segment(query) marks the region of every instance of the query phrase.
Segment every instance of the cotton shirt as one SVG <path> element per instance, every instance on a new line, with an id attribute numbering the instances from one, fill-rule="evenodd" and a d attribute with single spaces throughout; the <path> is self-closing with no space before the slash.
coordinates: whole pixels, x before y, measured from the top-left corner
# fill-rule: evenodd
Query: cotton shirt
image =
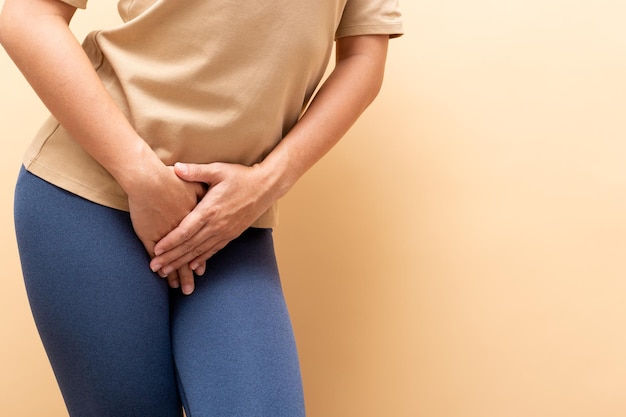
<path id="1" fill-rule="evenodd" d="M 296 123 L 323 76 L 331 54 L 334 39 L 346 36 L 373 34 L 401 35 L 402 27 L 397 0 L 337 0 L 333 1 L 287 0 L 262 1 L 258 0 L 225 1 L 205 0 L 120 0 L 117 7 L 123 22 L 119 26 L 90 33 L 83 43 L 83 47 L 108 91 L 135 129 L 166 165 L 182 162 L 196 163 L 225 162 L 250 166 L 263 160 Z M 54 118 L 50 117 L 41 128 L 25 155 L 24 164 L 30 172 L 58 186 L 99 204 L 122 210 L 128 210 L 127 196 L 112 176 L 80 147 Z M 274 227 L 276 223 L 275 205 L 254 223 L 254 227 Z M 88 0 L 60 0 L 79 8 L 85 8 Z"/>

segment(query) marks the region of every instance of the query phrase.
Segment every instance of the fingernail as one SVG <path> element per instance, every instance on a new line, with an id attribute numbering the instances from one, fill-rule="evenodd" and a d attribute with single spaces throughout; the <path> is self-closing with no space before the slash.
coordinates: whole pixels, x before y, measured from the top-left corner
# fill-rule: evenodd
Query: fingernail
<path id="1" fill-rule="evenodd" d="M 192 262 L 190 265 L 190 269 L 194 270 L 194 271 L 200 266 L 199 263 L 195 262 Z"/>
<path id="2" fill-rule="evenodd" d="M 193 292 L 194 288 L 195 287 L 191 284 L 184 284 L 182 288 L 182 290 L 183 294 L 188 295 L 189 295 Z"/>
<path id="3" fill-rule="evenodd" d="M 173 273 L 174 268 L 170 267 L 172 266 L 168 266 L 164 268 L 163 267 L 162 271 L 165 275 L 169 275 L 172 271 Z"/>
<path id="4" fill-rule="evenodd" d="M 186 164 L 178 162 L 175 165 L 178 170 L 183 174 L 187 174 L 188 173 L 188 169 L 186 165 Z"/>
<path id="5" fill-rule="evenodd" d="M 171 288 L 172 288 L 176 289 L 180 287 L 180 282 L 177 280 L 175 280 L 170 283 Z"/>
<path id="6" fill-rule="evenodd" d="M 160 264 L 156 264 L 154 265 L 150 265 L 151 270 L 154 272 L 156 272 L 160 270 L 162 266 Z"/>

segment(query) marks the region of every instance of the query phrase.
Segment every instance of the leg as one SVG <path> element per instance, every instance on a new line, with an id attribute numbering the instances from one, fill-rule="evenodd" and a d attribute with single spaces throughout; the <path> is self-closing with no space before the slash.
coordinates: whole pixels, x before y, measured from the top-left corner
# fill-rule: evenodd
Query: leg
<path id="1" fill-rule="evenodd" d="M 291 326 L 283 296 L 274 255 L 271 229 L 250 229 L 208 261 L 206 275 L 197 279 L 195 292 L 188 297 L 173 293 L 172 320 L 173 349 L 180 383 L 180 390 L 188 417 L 304 417 L 304 409 L 299 365 Z"/>
<path id="2" fill-rule="evenodd" d="M 127 213 L 97 205 L 53 186 L 22 170 L 16 191 L 15 208 L 16 231 L 27 292 L 36 323 L 71 416 L 109 417 L 152 416 L 175 417 L 181 414 L 170 344 L 168 291 L 166 283 L 149 270 L 147 255 L 134 233 Z"/>

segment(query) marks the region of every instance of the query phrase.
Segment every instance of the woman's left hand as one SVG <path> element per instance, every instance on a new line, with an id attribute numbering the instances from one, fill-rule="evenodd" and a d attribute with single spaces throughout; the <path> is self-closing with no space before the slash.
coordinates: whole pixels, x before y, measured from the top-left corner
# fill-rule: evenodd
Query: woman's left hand
<path id="1" fill-rule="evenodd" d="M 181 222 L 178 226 L 160 240 L 154 248 L 156 256 L 149 265 L 153 271 L 167 274 L 187 264 L 199 275 L 205 274 L 205 261 L 242 233 L 270 207 L 276 199 L 266 183 L 266 177 L 259 165 L 249 167 L 242 165 L 223 163 L 199 164 L 190 164 L 176 163 L 175 168 L 176 174 L 185 181 L 204 183 L 208 185 L 208 192 L 197 205 Z"/>

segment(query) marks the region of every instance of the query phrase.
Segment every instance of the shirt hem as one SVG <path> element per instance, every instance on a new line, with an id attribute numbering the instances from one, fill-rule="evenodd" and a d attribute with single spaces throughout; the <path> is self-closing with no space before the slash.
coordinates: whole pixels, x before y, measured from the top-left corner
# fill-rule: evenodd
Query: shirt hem
<path id="1" fill-rule="evenodd" d="M 342 27 L 336 32 L 335 38 L 338 39 L 343 37 L 365 35 L 389 35 L 390 38 L 394 38 L 402 36 L 404 33 L 403 26 L 401 22 L 398 23 L 386 24 L 359 25 Z"/>

